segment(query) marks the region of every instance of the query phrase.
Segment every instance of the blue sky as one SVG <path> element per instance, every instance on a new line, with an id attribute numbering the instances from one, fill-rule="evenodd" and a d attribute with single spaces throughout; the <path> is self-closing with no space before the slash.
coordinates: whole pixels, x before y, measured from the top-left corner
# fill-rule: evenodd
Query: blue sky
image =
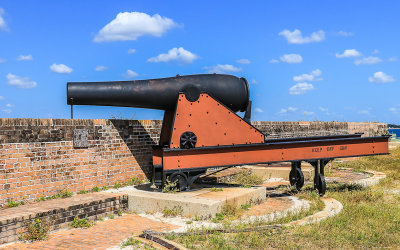
<path id="1" fill-rule="evenodd" d="M 300 120 L 345 121 L 374 121 L 400 123 L 400 62 L 399 1 L 354 1 L 162 1 L 88 0 L 84 1 L 48 0 L 36 1 L 2 0 L 0 4 L 0 117 L 57 118 L 69 118 L 71 112 L 66 104 L 66 81 L 99 81 L 143 79 L 212 72 L 226 73 L 246 77 L 251 83 L 251 97 L 253 101 L 253 120 L 296 121 Z M 75 118 L 107 118 L 114 117 L 142 119 L 162 119 L 162 111 L 128 108 L 75 106 Z"/>

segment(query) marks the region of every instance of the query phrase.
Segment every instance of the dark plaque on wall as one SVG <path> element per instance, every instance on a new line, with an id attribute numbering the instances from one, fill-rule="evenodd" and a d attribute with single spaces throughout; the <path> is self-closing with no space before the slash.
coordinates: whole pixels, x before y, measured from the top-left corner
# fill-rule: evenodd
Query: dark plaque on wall
<path id="1" fill-rule="evenodd" d="M 73 144 L 74 148 L 87 148 L 89 147 L 88 136 L 88 130 L 86 129 L 75 129 L 74 131 Z"/>

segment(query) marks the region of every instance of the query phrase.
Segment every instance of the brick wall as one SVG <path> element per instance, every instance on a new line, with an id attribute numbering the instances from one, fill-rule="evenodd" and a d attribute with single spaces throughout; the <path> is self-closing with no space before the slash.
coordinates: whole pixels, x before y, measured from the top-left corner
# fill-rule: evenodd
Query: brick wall
<path id="1" fill-rule="evenodd" d="M 74 192 L 82 190 L 89 190 L 96 186 L 100 187 L 113 185 L 117 182 L 125 182 L 134 177 L 143 179 L 151 177 L 152 155 L 151 146 L 158 143 L 162 121 L 154 120 L 107 120 L 33 119 L 0 119 L 0 207 L 10 201 L 33 200 L 40 197 L 53 195 L 62 190 L 68 190 Z M 320 135 L 365 132 L 365 136 L 387 133 L 387 124 L 373 123 L 305 122 L 262 122 L 258 121 L 253 123 L 257 128 L 266 133 L 269 138 Z M 74 148 L 73 143 L 74 129 L 88 129 L 89 148 Z"/>
<path id="2" fill-rule="evenodd" d="M 0 119 L 0 205 L 5 205 L 8 201 L 33 200 L 40 197 L 55 195 L 58 191 L 67 189 L 73 192 L 91 189 L 95 186 L 110 186 L 118 182 L 124 182 L 129 180 L 133 177 L 142 178 L 150 178 L 152 155 L 151 146 L 157 143 L 162 123 L 158 121 L 97 120 L 37 119 Z M 89 149 L 77 149 L 73 147 L 73 137 L 74 129 L 85 129 L 89 130 Z"/>

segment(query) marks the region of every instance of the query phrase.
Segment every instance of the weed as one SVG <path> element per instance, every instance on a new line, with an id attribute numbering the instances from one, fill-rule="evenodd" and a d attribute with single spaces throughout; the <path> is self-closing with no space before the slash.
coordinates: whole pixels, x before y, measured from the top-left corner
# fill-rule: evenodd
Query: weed
<path id="1" fill-rule="evenodd" d="M 230 183 L 234 184 L 238 184 L 244 186 L 252 186 L 262 184 L 264 181 L 262 177 L 253 173 L 250 171 L 244 171 L 237 174 L 232 177 Z"/>
<path id="2" fill-rule="evenodd" d="M 106 191 L 104 190 L 108 190 L 108 186 L 104 186 L 103 185 L 102 190 Z"/>
<path id="3" fill-rule="evenodd" d="M 167 177 L 166 182 L 162 190 L 163 193 L 176 193 L 178 191 L 177 186 L 177 181 L 171 182 L 169 179 L 169 177 Z"/>
<path id="4" fill-rule="evenodd" d="M 100 188 L 96 186 L 95 186 L 92 188 L 92 192 L 99 192 L 100 190 Z"/>
<path id="5" fill-rule="evenodd" d="M 246 210 L 250 210 L 251 206 L 251 204 L 249 203 L 245 203 L 247 204 L 242 204 L 241 207 L 241 209 Z"/>
<path id="6" fill-rule="evenodd" d="M 81 190 L 77 193 L 80 194 L 85 194 L 89 192 L 85 190 Z"/>
<path id="7" fill-rule="evenodd" d="M 86 218 L 79 219 L 78 217 L 75 217 L 73 222 L 71 223 L 71 227 L 76 228 L 88 228 L 94 225 L 94 223 L 93 222 L 89 222 Z"/>
<path id="8" fill-rule="evenodd" d="M 216 213 L 216 216 L 211 220 L 213 223 L 217 223 L 222 220 L 225 218 L 223 217 L 225 217 L 223 213 Z"/>
<path id="9" fill-rule="evenodd" d="M 222 188 L 218 188 L 215 187 L 208 189 L 212 192 L 220 192 L 224 190 Z"/>
<path id="10" fill-rule="evenodd" d="M 73 193 L 68 191 L 69 190 L 62 190 L 58 192 L 58 196 L 62 198 L 65 198 L 70 197 L 74 194 Z"/>
<path id="11" fill-rule="evenodd" d="M 47 197 L 40 197 L 35 200 L 38 201 L 36 202 L 45 201 Z"/>
<path id="12" fill-rule="evenodd" d="M 192 221 L 186 221 L 186 224 L 192 224 L 194 222 Z"/>
<path id="13" fill-rule="evenodd" d="M 119 209 L 117 212 L 118 217 L 119 216 L 122 216 L 123 212 L 123 211 Z"/>
<path id="14" fill-rule="evenodd" d="M 116 217 L 112 214 L 111 214 L 107 217 L 110 219 L 114 219 Z"/>
<path id="15" fill-rule="evenodd" d="M 145 183 L 145 181 L 137 177 L 133 177 L 131 180 L 130 184 L 133 185 L 139 185 Z"/>
<path id="16" fill-rule="evenodd" d="M 113 188 L 115 188 L 115 189 L 123 187 L 124 186 L 120 183 L 118 182 L 114 184 Z"/>
<path id="17" fill-rule="evenodd" d="M 131 237 L 129 238 L 120 245 L 123 247 L 132 246 L 136 246 L 140 244 L 142 242 L 138 240 L 133 238 L 134 237 Z"/>
<path id="18" fill-rule="evenodd" d="M 182 207 L 180 206 L 175 206 L 171 209 L 169 209 L 165 208 L 163 212 L 164 216 L 167 217 L 172 217 L 180 215 L 182 215 L 183 211 Z"/>
<path id="19" fill-rule="evenodd" d="M 25 202 L 24 201 L 18 202 L 14 201 L 10 201 L 9 203 L 8 201 L 7 207 L 11 208 L 12 207 L 17 207 L 21 205 L 24 205 Z"/>
<path id="20" fill-rule="evenodd" d="M 48 222 L 43 220 L 37 219 L 33 220 L 30 224 L 26 225 L 26 231 L 22 233 L 19 234 L 19 238 L 22 240 L 29 241 L 38 241 L 47 238 L 49 231 L 50 227 Z"/>
<path id="21" fill-rule="evenodd" d="M 61 198 L 65 198 L 73 196 L 73 193 L 68 191 L 69 190 L 60 190 L 62 191 L 58 191 L 58 193 L 52 196 L 41 197 L 36 199 L 37 202 L 48 200 L 56 199 Z"/>

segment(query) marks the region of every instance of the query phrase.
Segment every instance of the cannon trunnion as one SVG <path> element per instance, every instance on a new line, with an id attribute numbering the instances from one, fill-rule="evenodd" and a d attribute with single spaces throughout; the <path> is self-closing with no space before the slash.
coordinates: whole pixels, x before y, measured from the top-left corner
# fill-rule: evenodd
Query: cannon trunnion
<path id="1" fill-rule="evenodd" d="M 67 103 L 73 105 L 91 105 L 122 106 L 148 108 L 165 110 L 162 129 L 159 144 L 153 148 L 153 180 L 155 185 L 162 189 L 167 180 L 174 182 L 181 191 L 189 189 L 197 178 L 206 173 L 208 168 L 237 166 L 241 165 L 278 162 L 292 162 L 292 170 L 289 177 L 290 183 L 300 189 L 304 183 L 304 177 L 301 168 L 301 161 L 308 161 L 315 169 L 314 185 L 321 195 L 325 194 L 326 186 L 324 175 L 324 166 L 334 158 L 339 158 L 369 155 L 388 154 L 388 144 L 389 136 L 363 137 L 358 134 L 265 140 L 265 135 L 250 123 L 251 105 L 249 98 L 249 88 L 246 79 L 228 75 L 208 74 L 137 81 L 84 83 L 67 83 Z M 243 118 L 236 115 L 237 111 L 246 111 Z"/>

